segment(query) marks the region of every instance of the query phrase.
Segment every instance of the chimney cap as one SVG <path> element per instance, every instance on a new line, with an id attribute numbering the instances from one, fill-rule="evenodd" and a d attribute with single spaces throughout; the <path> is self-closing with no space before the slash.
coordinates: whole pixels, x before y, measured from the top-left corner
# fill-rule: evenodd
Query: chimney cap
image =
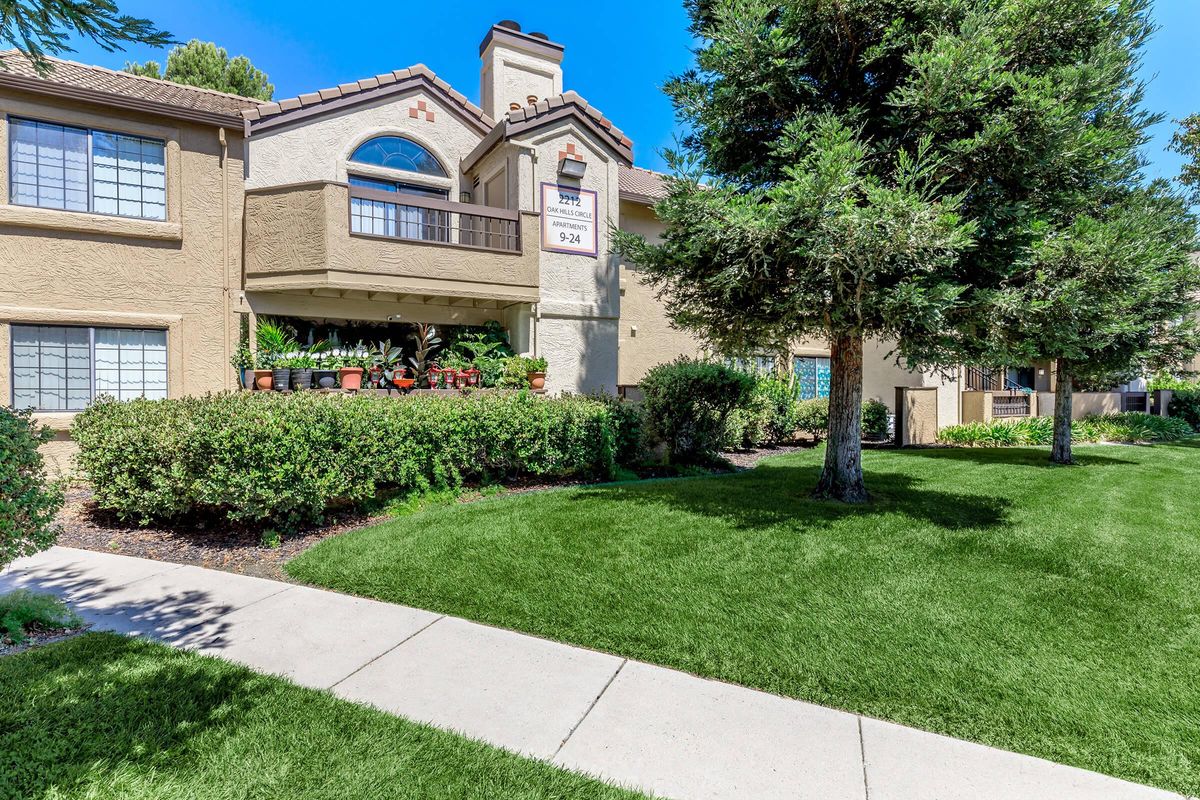
<path id="1" fill-rule="evenodd" d="M 490 28 L 480 44 L 479 51 L 480 57 L 484 54 L 489 46 L 496 40 L 502 41 L 509 45 L 544 57 L 548 57 L 557 62 L 561 62 L 564 46 L 551 40 L 543 33 L 528 33 L 522 32 L 518 23 L 510 20 L 505 20 L 494 25 Z"/>

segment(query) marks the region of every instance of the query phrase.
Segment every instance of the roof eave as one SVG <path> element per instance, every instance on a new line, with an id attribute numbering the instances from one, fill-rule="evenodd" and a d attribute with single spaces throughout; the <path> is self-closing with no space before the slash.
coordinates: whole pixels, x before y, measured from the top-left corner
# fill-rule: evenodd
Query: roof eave
<path id="1" fill-rule="evenodd" d="M 241 114 L 223 114 L 180 107 L 176 105 L 44 80 L 15 74 L 0 70 L 0 85 L 22 91 L 154 114 L 216 127 L 243 128 Z"/>
<path id="2" fill-rule="evenodd" d="M 463 161 L 462 168 L 463 173 L 470 172 L 487 153 L 501 142 L 517 135 L 528 133 L 565 119 L 572 119 L 588 130 L 600 141 L 605 143 L 618 157 L 619 162 L 626 166 L 632 166 L 633 160 L 632 149 L 616 139 L 613 135 L 595 122 L 591 117 L 574 105 L 564 105 L 528 120 L 512 123 L 507 117 L 497 125 Z"/>

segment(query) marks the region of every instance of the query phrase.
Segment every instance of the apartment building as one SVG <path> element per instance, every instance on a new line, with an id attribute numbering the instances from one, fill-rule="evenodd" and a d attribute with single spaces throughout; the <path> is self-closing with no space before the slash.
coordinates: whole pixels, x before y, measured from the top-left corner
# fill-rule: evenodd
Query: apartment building
<path id="1" fill-rule="evenodd" d="M 654 237 L 662 230 L 651 208 L 665 193 L 661 175 L 633 166 L 633 144 L 612 120 L 564 85 L 564 46 L 507 20 L 488 29 L 480 45 L 479 106 L 422 64 L 273 102 L 263 102 L 58 60 L 44 77 L 16 52 L 4 53 L 0 81 L 0 135 L 6 154 L 0 214 L 0 395 L 17 407 L 32 407 L 65 438 L 71 416 L 98 395 L 169 397 L 235 388 L 230 359 L 242 325 L 265 315 L 285 318 L 306 338 L 335 338 L 344 344 L 386 340 L 408 347 L 412 324 L 502 325 L 516 350 L 546 357 L 550 392 L 628 392 L 653 365 L 700 350 L 692 336 L 669 327 L 660 302 L 631 265 L 609 251 L 612 226 Z M 897 387 L 925 388 L 935 399 L 938 426 L 964 419 L 963 396 L 975 388 L 965 372 L 947 380 L 897 367 L 886 343 L 871 342 L 865 355 L 865 395 L 894 405 Z M 805 397 L 828 394 L 829 352 L 824 342 L 797 342 L 791 355 Z"/>

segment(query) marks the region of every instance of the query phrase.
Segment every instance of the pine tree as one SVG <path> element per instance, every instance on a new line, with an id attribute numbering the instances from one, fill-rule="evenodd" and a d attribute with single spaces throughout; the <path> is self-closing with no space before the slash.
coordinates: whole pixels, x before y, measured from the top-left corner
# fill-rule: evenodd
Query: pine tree
<path id="1" fill-rule="evenodd" d="M 269 82 L 267 74 L 255 68 L 248 58 L 242 55 L 231 58 L 226 50 L 213 43 L 193 39 L 186 44 L 174 47 L 168 54 L 165 73 L 158 62 L 150 61 L 143 63 L 130 62 L 125 65 L 126 72 L 188 85 L 207 88 L 262 100 L 271 100 L 275 87 Z"/>

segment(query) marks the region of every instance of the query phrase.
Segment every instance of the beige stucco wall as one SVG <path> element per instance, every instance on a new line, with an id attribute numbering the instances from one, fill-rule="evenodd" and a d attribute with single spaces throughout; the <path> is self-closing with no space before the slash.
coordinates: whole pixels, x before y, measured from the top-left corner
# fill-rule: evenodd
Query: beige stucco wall
<path id="1" fill-rule="evenodd" d="M 0 328 L 0 399 L 11 402 L 10 323 L 166 328 L 168 332 L 168 392 L 172 397 L 233 387 L 235 378 L 228 362 L 238 334 L 231 310 L 241 266 L 243 147 L 240 128 L 226 130 L 229 156 L 223 166 L 217 128 L 154 116 L 7 92 L 0 96 L 0 147 L 8 153 L 7 114 L 165 139 L 166 143 L 168 220 L 161 222 L 8 205 L 8 158 L 0 159 Z M 71 414 L 41 415 L 58 430 L 69 426 Z M 67 445 L 47 449 L 62 451 Z"/>
<path id="2" fill-rule="evenodd" d="M 898 437 L 900 446 L 935 444 L 939 427 L 939 393 L 937 387 L 920 387 L 918 388 L 905 388 L 893 392 L 893 404 L 896 408 Z"/>
<path id="3" fill-rule="evenodd" d="M 1088 416 L 1120 413 L 1122 405 L 1122 395 L 1118 392 L 1074 392 L 1072 398 L 1072 419 L 1078 419 Z M 1037 415 L 1042 416 L 1053 416 L 1055 404 L 1053 392 L 1037 392 Z"/>
<path id="4" fill-rule="evenodd" d="M 348 158 L 360 144 L 375 136 L 393 134 L 409 138 L 425 147 L 440 160 L 448 176 L 444 179 L 355 164 L 352 171 L 363 175 L 405 180 L 448 190 L 450 200 L 458 200 L 459 191 L 472 189 L 459 170 L 462 159 L 472 151 L 482 138 L 482 134 L 430 94 L 417 89 L 389 96 L 340 111 L 253 133 L 250 142 L 251 155 L 246 183 L 248 189 L 321 180 L 343 182 L 347 180 Z M 435 115 L 432 123 L 421 113 L 414 119 L 409 112 L 419 100 Z"/>
<path id="5" fill-rule="evenodd" d="M 251 191 L 246 194 L 246 290 L 254 291 L 325 288 L 448 296 L 512 302 L 533 302 L 538 299 L 539 267 L 537 248 L 537 218 L 530 214 L 521 215 L 522 253 L 514 254 L 498 253 L 437 243 L 390 239 L 350 234 L 347 185 L 341 183 L 321 182 L 286 187 Z"/>
<path id="6" fill-rule="evenodd" d="M 533 244 L 539 259 L 540 300 L 534 313 L 532 350 L 548 360 L 547 387 L 548 392 L 615 392 L 617 381 L 617 322 L 620 311 L 617 258 L 610 252 L 609 225 L 619 219 L 618 163 L 608 149 L 569 118 L 503 144 L 514 159 L 517 200 L 522 211 L 540 213 L 540 187 L 542 183 L 567 185 L 597 192 L 597 256 L 552 252 L 540 249 L 540 216 L 537 240 Z M 558 178 L 558 153 L 573 143 L 588 165 L 581 181 Z"/>
<path id="7" fill-rule="evenodd" d="M 672 327 L 667 319 L 662 302 L 657 299 L 655 290 L 645 283 L 635 262 L 623 262 L 620 266 L 620 290 L 621 298 L 618 341 L 619 351 L 618 383 L 625 386 L 637 384 L 653 366 L 670 361 L 681 355 L 698 356 L 702 351 L 701 345 L 692 334 Z M 620 203 L 620 228 L 643 236 L 649 241 L 658 242 L 663 228 L 650 207 L 637 203 L 625 201 Z"/>

